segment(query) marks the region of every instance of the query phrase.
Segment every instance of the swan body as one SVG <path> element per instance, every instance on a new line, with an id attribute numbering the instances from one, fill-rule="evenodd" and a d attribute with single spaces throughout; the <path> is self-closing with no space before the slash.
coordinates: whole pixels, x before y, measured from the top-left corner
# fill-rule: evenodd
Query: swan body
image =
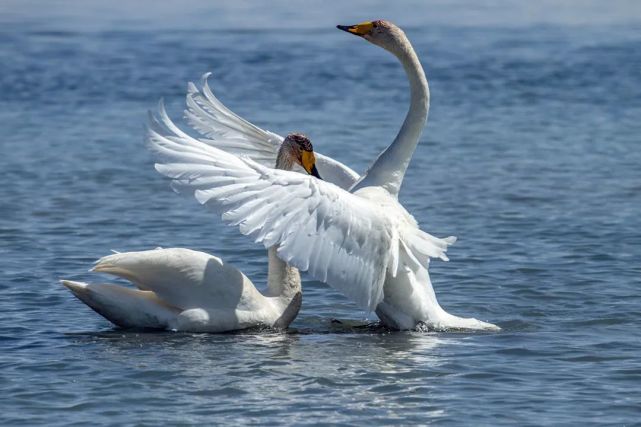
<path id="1" fill-rule="evenodd" d="M 193 84 L 189 86 L 186 115 L 189 122 L 203 137 L 194 138 L 180 130 L 169 118 L 161 104 L 158 116 L 151 116 L 147 137 L 148 147 L 159 156 L 155 169 L 172 179 L 172 185 L 180 191 L 192 192 L 198 201 L 215 209 L 227 223 L 238 226 L 241 232 L 268 247 L 278 244 L 277 255 L 288 263 L 308 272 L 316 279 L 330 284 L 365 309 L 374 310 L 385 325 L 398 329 L 413 329 L 424 326 L 439 330 L 455 328 L 498 330 L 497 326 L 471 318 L 461 318 L 445 312 L 438 303 L 427 270 L 430 257 L 447 261 L 446 248 L 456 241 L 454 237 L 441 239 L 422 231 L 415 220 L 398 201 L 398 193 L 406 170 L 426 121 L 429 107 L 429 91 L 424 72 L 408 40 L 399 28 L 386 21 L 375 22 L 340 28 L 358 35 L 392 52 L 402 63 L 410 81 L 411 96 L 410 109 L 394 142 L 381 153 L 363 176 L 359 176 L 349 168 L 334 160 L 318 155 L 318 168 L 325 181 L 286 171 L 268 169 L 265 164 L 277 149 L 280 138 L 276 135 L 260 129 L 234 114 L 215 98 L 204 78 L 200 88 Z"/>
<path id="2" fill-rule="evenodd" d="M 169 248 L 109 255 L 98 260 L 92 271 L 109 274 L 126 279 L 135 285 L 136 289 L 113 284 L 91 284 L 65 280 L 61 281 L 75 296 L 111 322 L 123 328 L 149 328 L 199 332 L 222 332 L 259 326 L 281 328 L 286 328 L 296 316 L 301 304 L 300 277 L 297 272 L 285 270 L 285 277 L 280 277 L 279 265 L 271 265 L 271 282 L 281 281 L 280 290 L 273 285 L 264 296 L 242 272 L 214 256 L 201 252 L 179 248 Z M 271 249 L 269 262 L 278 264 L 282 263 Z"/>

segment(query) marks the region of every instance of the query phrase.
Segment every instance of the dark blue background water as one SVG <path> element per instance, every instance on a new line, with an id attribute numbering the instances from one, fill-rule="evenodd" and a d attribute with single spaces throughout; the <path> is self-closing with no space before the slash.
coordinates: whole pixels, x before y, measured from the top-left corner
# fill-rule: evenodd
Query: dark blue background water
<path id="1" fill-rule="evenodd" d="M 73 2 L 5 1 L 0 12 L 0 424 L 135 424 L 139 425 L 237 423 L 271 424 L 364 423 L 528 424 L 637 423 L 641 413 L 641 8 L 635 2 L 545 2 L 529 6 L 497 1 L 481 8 L 476 2 L 305 4 L 239 2 L 233 6 L 197 1 L 171 5 Z M 405 28 L 426 68 L 433 98 L 429 123 L 404 183 L 401 200 L 429 232 L 460 236 L 447 263 L 433 261 L 431 269 L 436 292 L 446 310 L 498 323 L 501 333 L 383 333 L 332 324 L 331 318 L 358 323 L 367 316 L 322 283 L 306 280 L 303 309 L 289 332 L 214 335 L 117 331 L 58 284 L 58 279 L 103 280 L 85 272 L 94 260 L 114 250 L 180 246 L 209 251 L 236 265 L 262 287 L 266 278 L 264 252 L 190 199 L 176 196 L 154 169 L 142 142 L 145 113 L 164 95 L 173 117 L 180 118 L 187 82 L 210 70 L 218 96 L 232 109 L 262 127 L 283 134 L 296 129 L 309 133 L 317 149 L 361 171 L 393 138 L 407 109 L 408 93 L 402 69 L 388 53 L 336 30 L 332 26 L 380 17 L 390 18 Z"/>

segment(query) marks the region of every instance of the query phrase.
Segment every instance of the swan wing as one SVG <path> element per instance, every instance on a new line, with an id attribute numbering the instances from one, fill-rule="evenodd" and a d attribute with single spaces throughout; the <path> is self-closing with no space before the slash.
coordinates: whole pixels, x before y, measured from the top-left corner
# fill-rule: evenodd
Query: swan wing
<path id="1" fill-rule="evenodd" d="M 168 248 L 112 254 L 99 259 L 91 271 L 110 274 L 127 279 L 142 291 L 151 291 L 163 301 L 182 310 L 197 308 L 206 308 L 244 310 L 258 310 L 265 306 L 265 299 L 244 274 L 229 264 L 224 263 L 220 258 L 201 252 L 180 248 Z"/>
<path id="2" fill-rule="evenodd" d="M 369 201 L 346 191 L 333 184 L 299 173 L 268 168 L 249 158 L 235 156 L 190 137 L 178 129 L 166 116 L 161 114 L 160 121 L 152 117 L 147 139 L 150 147 L 162 160 L 155 167 L 160 173 L 171 178 L 174 189 L 193 193 L 199 202 L 216 209 L 227 223 L 238 226 L 243 234 L 250 236 L 267 247 L 278 245 L 278 254 L 283 260 L 304 271 L 308 271 L 315 279 L 328 283 L 363 307 L 373 309 L 383 299 L 383 284 L 388 267 L 397 265 L 394 254 L 398 252 L 398 234 L 389 217 Z"/>
<path id="3" fill-rule="evenodd" d="M 202 135 L 198 140 L 212 146 L 237 156 L 245 155 L 263 166 L 272 167 L 275 163 L 279 148 L 283 140 L 281 136 L 258 127 L 237 115 L 224 105 L 214 94 L 207 81 L 210 73 L 206 73 L 202 78 L 199 84 L 189 83 L 186 104 L 185 116 L 189 124 Z M 346 189 L 352 186 L 358 179 L 359 175 L 347 166 L 327 156 L 316 152 L 317 167 L 323 179 Z"/>

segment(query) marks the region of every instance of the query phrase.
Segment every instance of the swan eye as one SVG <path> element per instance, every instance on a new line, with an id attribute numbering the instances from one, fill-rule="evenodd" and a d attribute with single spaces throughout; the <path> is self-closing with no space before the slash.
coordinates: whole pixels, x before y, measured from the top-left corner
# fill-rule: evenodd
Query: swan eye
<path id="1" fill-rule="evenodd" d="M 303 140 L 305 141 L 299 141 L 298 144 L 299 149 L 302 151 L 312 152 L 313 150 L 311 143 L 307 140 Z"/>

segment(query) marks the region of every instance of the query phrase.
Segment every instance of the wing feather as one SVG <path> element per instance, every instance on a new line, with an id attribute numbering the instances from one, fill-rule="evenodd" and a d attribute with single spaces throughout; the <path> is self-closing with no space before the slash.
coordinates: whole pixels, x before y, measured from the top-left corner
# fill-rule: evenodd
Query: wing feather
<path id="1" fill-rule="evenodd" d="M 190 126 L 202 135 L 197 139 L 206 144 L 220 149 L 236 156 L 244 155 L 264 166 L 273 167 L 283 138 L 275 133 L 264 130 L 242 118 L 230 110 L 215 96 L 208 83 L 208 78 L 211 73 L 207 73 L 202 76 L 199 85 L 189 82 L 186 100 L 185 116 Z M 359 179 L 359 175 L 347 166 L 329 157 L 316 152 L 317 167 L 323 179 L 345 189 L 349 188 Z"/>
<path id="2" fill-rule="evenodd" d="M 167 135 L 160 134 L 155 127 L 150 127 L 147 140 L 150 147 L 161 159 L 156 165 L 157 171 L 171 178 L 178 188 L 193 192 L 197 200 L 221 213 L 224 221 L 239 226 L 240 232 L 267 246 L 278 245 L 279 257 L 302 270 L 308 270 L 312 276 L 333 286 L 363 307 L 374 309 L 382 298 L 382 289 L 389 259 L 389 248 L 392 243 L 391 224 L 386 216 L 381 214 L 368 201 L 347 192 L 334 185 L 303 174 L 267 168 L 249 158 L 239 158 L 192 138 L 188 139 L 174 132 Z M 162 115 L 159 120 L 166 131 L 173 128 Z"/>

